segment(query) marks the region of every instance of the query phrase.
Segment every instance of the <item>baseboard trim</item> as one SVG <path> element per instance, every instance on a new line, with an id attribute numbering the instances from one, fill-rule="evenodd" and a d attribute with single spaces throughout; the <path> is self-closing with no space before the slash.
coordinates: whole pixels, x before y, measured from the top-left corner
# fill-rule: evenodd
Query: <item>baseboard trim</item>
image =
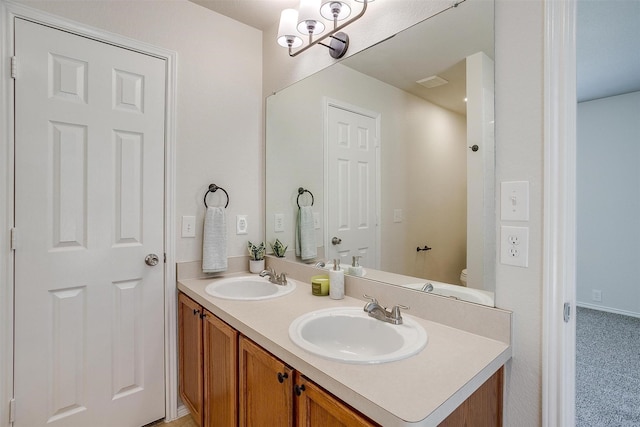
<path id="1" fill-rule="evenodd" d="M 617 314 L 629 316 L 631 317 L 640 318 L 640 313 L 634 312 L 603 306 L 586 303 L 578 302 L 576 305 L 579 307 L 581 307 L 601 311 Z"/>
<path id="2" fill-rule="evenodd" d="M 185 416 L 190 414 L 190 412 L 184 404 L 180 404 L 177 409 L 177 418 L 175 419 L 181 418 Z"/>

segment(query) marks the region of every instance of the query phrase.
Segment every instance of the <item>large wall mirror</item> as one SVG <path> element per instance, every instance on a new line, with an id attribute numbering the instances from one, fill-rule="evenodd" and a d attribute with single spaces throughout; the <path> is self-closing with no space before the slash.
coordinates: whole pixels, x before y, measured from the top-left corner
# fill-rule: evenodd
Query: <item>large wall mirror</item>
<path id="1" fill-rule="evenodd" d="M 467 0 L 368 49 L 341 61 L 268 97 L 266 115 L 266 241 L 271 244 L 277 239 L 288 247 L 286 258 L 312 264 L 339 258 L 347 273 L 354 256 L 358 256 L 366 278 L 422 289 L 427 282 L 445 295 L 492 305 L 495 279 L 494 138 L 494 66 L 493 2 L 488 0 Z M 315 251 L 310 255 L 296 256 L 296 234 L 315 237 Z M 300 207 L 306 207 L 305 229 L 298 233 Z"/>

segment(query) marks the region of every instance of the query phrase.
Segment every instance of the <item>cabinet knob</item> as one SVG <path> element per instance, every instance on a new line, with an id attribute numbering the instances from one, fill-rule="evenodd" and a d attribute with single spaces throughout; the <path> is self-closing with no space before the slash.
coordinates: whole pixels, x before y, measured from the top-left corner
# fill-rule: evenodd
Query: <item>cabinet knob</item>
<path id="1" fill-rule="evenodd" d="M 201 311 L 197 309 L 193 309 L 193 315 L 198 315 L 200 312 Z"/>
<path id="2" fill-rule="evenodd" d="M 285 379 L 289 378 L 288 377 L 288 373 L 280 373 L 280 371 L 277 375 L 278 377 L 278 381 L 281 383 L 283 383 Z"/>
<path id="3" fill-rule="evenodd" d="M 305 389 L 306 389 L 304 384 L 300 385 L 297 385 L 297 383 L 294 387 L 294 391 L 296 395 L 296 396 L 300 396 Z"/>

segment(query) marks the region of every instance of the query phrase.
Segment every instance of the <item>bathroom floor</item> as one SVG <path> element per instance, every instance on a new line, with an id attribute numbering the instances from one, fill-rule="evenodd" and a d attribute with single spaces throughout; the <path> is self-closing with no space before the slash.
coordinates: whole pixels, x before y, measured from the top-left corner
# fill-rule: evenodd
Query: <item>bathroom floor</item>
<path id="1" fill-rule="evenodd" d="M 640 426 L 640 350 L 640 318 L 631 317 L 578 307 L 576 321 L 576 427 L 636 427 Z"/>
<path id="2" fill-rule="evenodd" d="M 150 425 L 144 427 L 197 427 L 197 425 L 190 415 L 185 416 L 180 418 L 176 420 L 169 423 L 165 423 L 164 420 L 159 421 Z"/>

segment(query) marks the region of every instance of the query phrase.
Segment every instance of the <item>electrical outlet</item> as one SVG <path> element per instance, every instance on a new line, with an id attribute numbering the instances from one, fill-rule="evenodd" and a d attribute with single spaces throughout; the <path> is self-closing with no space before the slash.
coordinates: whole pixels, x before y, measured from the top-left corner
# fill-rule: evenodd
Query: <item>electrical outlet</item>
<path id="1" fill-rule="evenodd" d="M 602 295 L 601 290 L 592 290 L 592 300 L 595 302 L 601 302 L 602 300 Z"/>
<path id="2" fill-rule="evenodd" d="M 274 232 L 284 232 L 284 214 L 280 213 L 276 213 L 275 215 L 274 213 Z"/>
<path id="3" fill-rule="evenodd" d="M 523 267 L 528 267 L 528 237 L 529 231 L 528 227 L 501 226 L 501 264 Z"/>
<path id="4" fill-rule="evenodd" d="M 195 237 L 195 216 L 183 216 L 182 219 L 182 231 L 181 236 L 184 237 Z"/>
<path id="5" fill-rule="evenodd" d="M 236 233 L 237 235 L 241 235 L 248 234 L 248 224 L 247 215 L 237 215 L 236 218 Z"/>

